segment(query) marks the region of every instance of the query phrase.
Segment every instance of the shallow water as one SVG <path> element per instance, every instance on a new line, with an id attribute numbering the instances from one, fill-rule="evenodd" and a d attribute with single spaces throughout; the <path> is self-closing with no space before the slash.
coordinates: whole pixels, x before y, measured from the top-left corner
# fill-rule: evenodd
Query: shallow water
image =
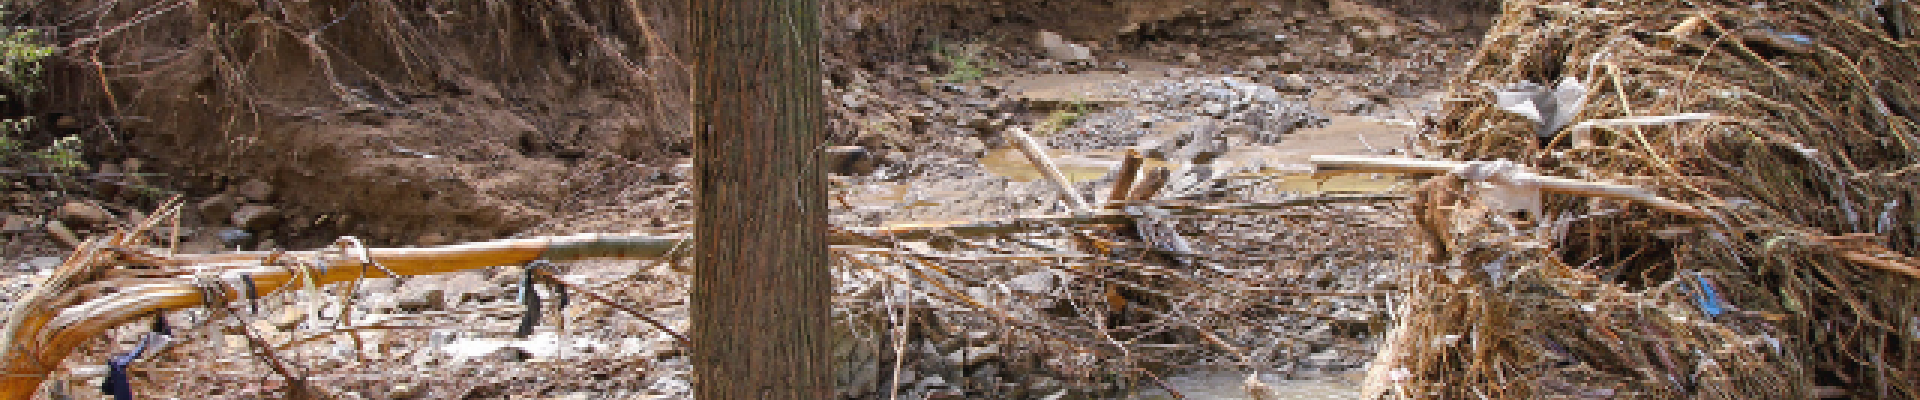
<path id="1" fill-rule="evenodd" d="M 1247 390 L 1247 374 L 1221 372 L 1186 375 L 1168 378 L 1166 382 L 1186 400 L 1224 400 L 1255 399 Z M 1261 379 L 1269 390 L 1267 396 L 1258 399 L 1279 400 L 1341 400 L 1361 398 L 1360 387 L 1357 383 L 1341 379 L 1319 380 L 1293 380 Z M 1158 388 L 1152 388 L 1125 398 L 1129 400 L 1171 400 L 1177 398 Z"/>
<path id="2" fill-rule="evenodd" d="M 1348 174 L 1317 176 L 1310 174 L 1309 156 L 1322 154 L 1359 155 L 1378 155 L 1386 150 L 1404 144 L 1404 136 L 1412 130 L 1407 127 L 1360 117 L 1336 116 L 1328 126 L 1301 130 L 1294 133 L 1282 144 L 1266 146 L 1244 146 L 1223 156 L 1217 163 L 1222 165 L 1265 166 L 1258 172 L 1247 172 L 1231 175 L 1242 179 L 1253 178 L 1270 179 L 1276 190 L 1302 192 L 1377 192 L 1395 189 L 1408 180 L 1396 174 Z M 1111 150 L 1093 151 L 1055 150 L 1047 152 L 1069 182 L 1093 181 L 1105 177 L 1119 165 L 1123 152 Z M 977 161 L 989 172 L 1016 181 L 1029 181 L 1041 179 L 1041 175 L 1021 151 L 1011 148 L 990 150 Z M 1173 167 L 1165 162 L 1150 159 L 1143 167 Z"/>

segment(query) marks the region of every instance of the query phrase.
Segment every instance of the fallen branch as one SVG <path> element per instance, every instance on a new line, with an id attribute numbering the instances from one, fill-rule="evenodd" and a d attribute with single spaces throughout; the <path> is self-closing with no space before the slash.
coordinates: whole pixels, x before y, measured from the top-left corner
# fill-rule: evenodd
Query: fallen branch
<path id="1" fill-rule="evenodd" d="M 693 344 L 689 338 L 673 330 L 664 323 L 628 306 L 604 297 L 590 290 L 566 282 L 549 272 L 542 270 L 535 270 L 536 274 L 548 282 L 561 286 L 569 291 L 583 295 L 589 299 L 619 310 L 641 319 L 653 327 L 675 338 L 682 347 L 690 350 Z"/>

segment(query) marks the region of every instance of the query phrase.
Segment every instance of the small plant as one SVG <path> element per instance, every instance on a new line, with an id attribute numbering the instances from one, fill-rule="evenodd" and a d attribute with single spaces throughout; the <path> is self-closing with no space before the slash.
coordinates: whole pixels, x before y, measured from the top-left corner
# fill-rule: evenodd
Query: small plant
<path id="1" fill-rule="evenodd" d="M 951 83 L 960 83 L 976 81 L 984 78 L 989 71 L 1001 68 L 997 62 L 983 57 L 980 45 L 965 44 L 952 46 L 935 44 L 936 50 L 949 66 L 949 72 L 940 80 Z"/>
<path id="2" fill-rule="evenodd" d="M 53 54 L 54 48 L 36 43 L 39 32 L 34 29 L 22 29 L 14 27 L 6 27 L 0 33 L 0 77 L 12 92 L 23 94 L 30 94 L 40 89 L 36 81 L 41 71 L 40 60 Z M 1 10 L 0 15 L 6 15 Z"/>
<path id="3" fill-rule="evenodd" d="M 33 152 L 32 156 L 37 159 L 45 168 L 55 171 L 75 171 L 83 169 L 86 165 L 81 158 L 79 147 L 80 143 L 79 137 L 70 135 L 62 138 L 40 150 Z"/>
<path id="4" fill-rule="evenodd" d="M 1085 102 L 1075 101 L 1062 108 L 1051 113 L 1046 120 L 1042 121 L 1037 132 L 1044 135 L 1057 133 L 1071 127 L 1088 114 L 1088 107 Z"/>
<path id="5" fill-rule="evenodd" d="M 81 139 L 77 136 L 63 137 L 40 149 L 32 150 L 16 136 L 31 129 L 34 121 L 31 117 L 0 119 L 0 165 L 35 172 L 69 173 L 83 170 L 86 166 L 81 156 Z M 5 95 L 29 95 L 37 92 L 43 88 L 38 80 L 42 71 L 41 60 L 53 54 L 55 48 L 38 43 L 39 30 L 8 26 L 0 27 L 0 84 L 5 85 L 0 95 L 0 101 L 14 100 Z"/>

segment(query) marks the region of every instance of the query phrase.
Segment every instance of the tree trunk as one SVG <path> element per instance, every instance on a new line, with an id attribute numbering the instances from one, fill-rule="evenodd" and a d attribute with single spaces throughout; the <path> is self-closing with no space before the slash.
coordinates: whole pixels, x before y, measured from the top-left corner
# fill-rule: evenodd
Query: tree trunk
<path id="1" fill-rule="evenodd" d="M 832 362 L 829 349 L 831 279 L 828 260 L 826 184 L 821 159 L 825 131 L 818 45 L 820 36 L 816 0 L 688 0 L 693 97 L 698 205 L 694 287 L 691 295 L 694 344 L 695 395 L 702 400 L 759 399 L 826 399 L 832 394 Z"/>

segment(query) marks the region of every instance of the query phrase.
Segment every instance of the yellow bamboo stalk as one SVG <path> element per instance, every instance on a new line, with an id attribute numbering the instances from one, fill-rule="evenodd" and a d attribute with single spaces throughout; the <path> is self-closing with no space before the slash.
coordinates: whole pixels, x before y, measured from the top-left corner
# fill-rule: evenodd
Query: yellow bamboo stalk
<path id="1" fill-rule="evenodd" d="M 115 292 L 69 305 L 58 302 L 72 296 L 49 296 L 34 304 L 18 304 L 14 307 L 30 307 L 8 332 L 13 333 L 0 375 L 0 399 L 29 399 L 45 379 L 76 347 L 116 326 L 155 312 L 207 305 L 204 287 L 217 288 L 221 299 L 236 299 L 244 296 L 236 283 L 250 278 L 261 295 L 294 285 L 297 269 L 268 263 L 268 259 L 309 260 L 314 282 L 322 285 L 385 275 L 376 268 L 369 274 L 358 257 L 329 257 L 326 251 L 283 252 L 260 252 L 179 255 L 168 257 L 170 264 L 180 266 L 177 275 L 171 277 L 131 279 L 97 282 L 115 287 Z M 670 252 L 684 237 L 579 235 L 500 240 L 438 247 L 367 249 L 372 259 L 384 269 L 400 275 L 427 275 L 461 271 L 493 266 L 522 264 L 539 259 L 558 261 L 598 258 L 658 258 Z"/>

